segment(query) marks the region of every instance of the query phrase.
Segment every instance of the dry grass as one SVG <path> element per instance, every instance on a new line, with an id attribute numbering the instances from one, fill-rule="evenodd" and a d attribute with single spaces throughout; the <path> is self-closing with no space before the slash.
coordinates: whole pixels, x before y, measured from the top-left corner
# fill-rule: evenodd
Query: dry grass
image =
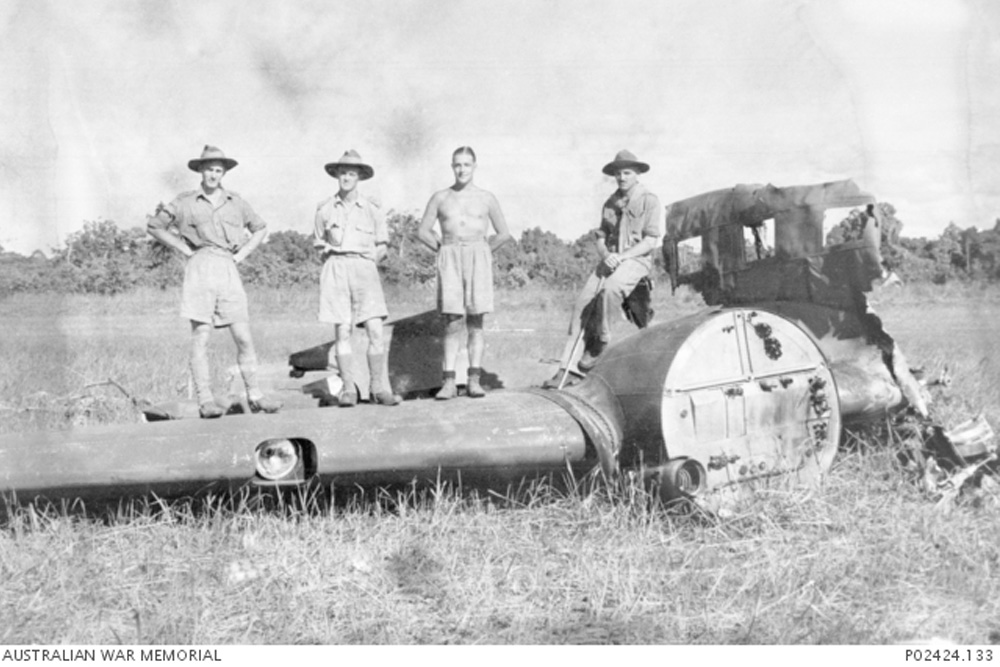
<path id="1" fill-rule="evenodd" d="M 435 489 L 332 507 L 310 497 L 302 504 L 264 511 L 244 497 L 168 505 L 155 502 L 132 503 L 111 515 L 87 518 L 70 511 L 18 509 L 0 535 L 0 643 L 778 643 L 881 643 L 937 636 L 968 644 L 1000 639 L 1000 522 L 996 521 L 1000 496 L 992 484 L 939 508 L 899 466 L 892 448 L 870 437 L 839 457 L 823 487 L 813 492 L 774 492 L 741 502 L 724 519 L 676 515 L 652 506 L 640 489 L 588 487 L 568 494 L 541 483 L 500 497 Z M 3 429 L 64 428 L 70 423 L 135 419 L 133 407 L 114 386 L 81 389 L 86 383 L 113 376 L 135 394 L 161 396 L 183 380 L 184 330 L 166 296 L 147 294 L 114 299 L 67 299 L 57 305 L 21 297 L 0 302 L 0 366 L 16 370 L 0 379 L 0 404 L 6 406 Z M 947 419 L 962 420 L 981 408 L 997 424 L 998 371 L 993 338 L 976 334 L 976 322 L 1000 312 L 993 293 L 953 295 L 943 303 L 904 291 L 878 295 L 880 312 L 913 363 L 926 363 L 931 374 L 947 363 L 956 379 L 940 410 Z M 503 295 L 490 350 L 497 355 L 525 350 L 524 337 L 503 337 L 502 329 L 531 328 L 542 341 L 524 354 L 557 355 L 571 295 L 538 291 Z M 311 321 L 311 294 L 255 296 L 260 353 L 275 358 L 323 339 L 323 328 Z M 392 294 L 399 314 L 423 311 L 426 294 Z M 698 307 L 690 296 L 671 304 L 660 292 L 659 314 Z M 232 344 L 217 335 L 219 363 L 227 363 Z M 968 317 L 968 326 L 954 327 L 955 317 Z"/>

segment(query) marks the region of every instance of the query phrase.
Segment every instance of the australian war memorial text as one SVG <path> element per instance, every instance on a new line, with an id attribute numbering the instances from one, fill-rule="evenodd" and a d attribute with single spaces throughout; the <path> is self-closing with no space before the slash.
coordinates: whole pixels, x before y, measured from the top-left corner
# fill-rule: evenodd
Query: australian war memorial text
<path id="1" fill-rule="evenodd" d="M 89 662 L 180 662 L 222 662 L 217 649 L 202 649 L 184 648 L 166 649 L 162 648 L 148 649 L 133 649 L 129 648 L 111 649 L 30 648 L 19 648 L 15 649 L 3 649 L 0 653 L 0 662 L 33 662 L 44 663 L 78 661 Z"/>

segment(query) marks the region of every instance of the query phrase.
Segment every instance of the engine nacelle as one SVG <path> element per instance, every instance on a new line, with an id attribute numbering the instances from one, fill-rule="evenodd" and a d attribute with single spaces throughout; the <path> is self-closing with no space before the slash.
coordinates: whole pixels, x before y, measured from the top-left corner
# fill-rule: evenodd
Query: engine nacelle
<path id="1" fill-rule="evenodd" d="M 780 478 L 794 484 L 813 484 L 829 469 L 839 443 L 841 424 L 839 400 L 834 377 L 821 350 L 807 333 L 788 319 L 763 310 L 729 309 L 701 313 L 647 328 L 611 346 L 585 380 L 563 391 L 597 408 L 621 438 L 614 456 L 620 468 L 644 471 L 643 475 L 660 481 L 666 498 L 697 494 L 736 485 Z"/>

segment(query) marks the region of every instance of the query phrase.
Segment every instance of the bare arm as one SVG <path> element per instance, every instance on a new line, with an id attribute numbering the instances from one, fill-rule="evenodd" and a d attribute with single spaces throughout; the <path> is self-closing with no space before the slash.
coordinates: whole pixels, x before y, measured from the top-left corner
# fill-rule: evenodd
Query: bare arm
<path id="1" fill-rule="evenodd" d="M 599 228 L 595 233 L 595 247 L 599 258 L 603 263 L 611 253 L 607 246 L 605 233 Z"/>
<path id="2" fill-rule="evenodd" d="M 251 234 L 250 238 L 233 256 L 234 261 L 238 264 L 253 252 L 267 236 L 267 228 L 261 228 Z"/>
<path id="3" fill-rule="evenodd" d="M 326 240 L 326 220 L 323 214 L 323 203 L 318 208 L 315 216 L 314 225 L 313 246 L 319 251 L 321 258 L 325 260 L 327 257 L 327 253 L 334 248 Z"/>
<path id="4" fill-rule="evenodd" d="M 619 259 L 625 259 L 643 256 L 656 248 L 658 244 L 658 237 L 650 236 L 644 236 L 641 241 L 624 251 L 618 254 Z"/>
<path id="5" fill-rule="evenodd" d="M 174 233 L 167 227 L 173 220 L 169 213 L 165 211 L 158 210 L 157 215 L 147 218 L 147 231 L 155 240 L 164 245 L 175 250 L 186 257 L 190 257 L 194 252 L 180 236 Z"/>
<path id="6" fill-rule="evenodd" d="M 644 236 L 641 241 L 620 253 L 608 253 L 602 258 L 605 265 L 612 269 L 616 269 L 624 260 L 631 258 L 643 256 L 654 249 L 657 245 L 658 237 L 648 236 Z"/>
<path id="7" fill-rule="evenodd" d="M 166 229 L 151 229 L 147 232 L 159 242 L 179 252 L 186 257 L 190 257 L 193 253 L 189 246 L 177 235 Z"/>
<path id="8" fill-rule="evenodd" d="M 489 216 L 494 228 L 496 235 L 489 239 L 490 249 L 494 252 L 505 245 L 509 242 L 513 242 L 513 238 L 509 231 L 503 214 L 498 201 L 495 196 L 490 195 L 489 200 Z"/>
<path id="9" fill-rule="evenodd" d="M 433 225 L 437 221 L 438 215 L 439 195 L 435 194 L 431 198 L 427 206 L 417 231 L 417 238 L 427 247 L 436 252 L 439 248 L 441 244 L 439 240 L 433 232 Z"/>
<path id="10" fill-rule="evenodd" d="M 378 263 L 387 255 L 389 236 L 389 232 L 385 214 L 381 210 L 380 205 L 376 204 L 375 201 L 369 198 L 372 208 L 368 209 L 373 213 L 375 224 L 375 262 Z"/>
<path id="11" fill-rule="evenodd" d="M 325 242 L 325 226 L 320 207 L 317 211 L 314 220 L 313 246 L 322 252 L 328 244 Z"/>

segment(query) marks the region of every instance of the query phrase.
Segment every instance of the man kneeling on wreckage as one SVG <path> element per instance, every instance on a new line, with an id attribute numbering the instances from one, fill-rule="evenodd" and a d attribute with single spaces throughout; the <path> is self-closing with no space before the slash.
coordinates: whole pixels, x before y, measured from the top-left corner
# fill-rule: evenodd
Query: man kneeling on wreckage
<path id="1" fill-rule="evenodd" d="M 590 276 L 576 301 L 570 323 L 568 335 L 557 373 L 542 385 L 547 388 L 557 388 L 565 384 L 580 342 L 584 342 L 584 353 L 577 365 L 580 372 L 589 373 L 610 341 L 609 315 L 616 305 L 626 304 L 626 312 L 639 327 L 645 326 L 648 312 L 641 312 L 637 317 L 629 311 L 626 302 L 634 292 L 644 291 L 648 299 L 649 275 L 653 262 L 653 253 L 661 235 L 661 207 L 658 197 L 638 182 L 638 176 L 649 171 L 649 165 L 640 161 L 630 151 L 622 150 L 602 170 L 604 174 L 615 177 L 618 187 L 603 205 L 601 224 L 596 233 L 596 247 L 601 260 Z"/>

